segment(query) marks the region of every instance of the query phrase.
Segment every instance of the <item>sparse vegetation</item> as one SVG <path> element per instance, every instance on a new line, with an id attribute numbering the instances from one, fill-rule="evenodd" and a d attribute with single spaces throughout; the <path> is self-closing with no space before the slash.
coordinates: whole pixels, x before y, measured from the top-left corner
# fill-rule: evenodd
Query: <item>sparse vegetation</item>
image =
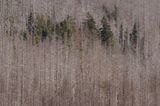
<path id="1" fill-rule="evenodd" d="M 38 37 L 42 39 L 43 42 L 43 39 L 46 39 L 48 32 L 46 24 L 43 16 L 38 15 L 36 16 L 35 25 L 35 35 L 33 35 L 37 38 Z"/>
<path id="2" fill-rule="evenodd" d="M 49 16 L 46 22 L 44 18 L 45 17 L 38 15 L 37 15 L 35 24 L 35 28 L 36 32 L 35 30 L 37 36 L 41 36 L 40 37 L 42 41 L 46 39 L 48 36 L 51 40 L 52 38 L 53 33 L 54 35 L 54 25 L 51 20 Z"/>
<path id="3" fill-rule="evenodd" d="M 100 30 L 101 34 L 100 38 L 101 37 L 102 44 L 108 45 L 107 46 L 115 44 L 114 43 L 113 38 L 113 36 L 114 38 L 113 33 L 108 22 L 107 21 L 107 20 L 104 16 L 101 22 L 102 24 L 102 28 Z"/>
<path id="4" fill-rule="evenodd" d="M 114 5 L 114 8 L 112 12 L 108 10 L 106 6 L 104 6 L 102 7 L 105 13 L 107 18 L 108 18 L 109 22 L 111 20 L 117 21 L 118 15 L 118 9 L 117 5 Z"/>
<path id="5" fill-rule="evenodd" d="M 33 13 L 30 13 L 28 17 L 28 20 L 26 26 L 27 24 L 27 30 L 33 37 L 34 42 L 33 40 L 34 43 L 35 41 L 37 45 L 40 41 L 43 41 L 48 37 L 51 41 L 54 34 L 55 32 L 57 36 L 57 38 L 61 38 L 64 42 L 64 40 L 70 41 L 72 36 L 75 31 L 75 24 L 73 18 L 69 16 L 61 22 L 56 24 L 54 28 L 54 24 L 50 18 L 49 16 L 47 19 L 48 20 L 45 20 L 43 15 L 36 15 L 35 19 L 33 16 Z"/>
<path id="6" fill-rule="evenodd" d="M 96 30 L 97 30 L 96 25 L 96 23 L 92 15 L 88 12 L 87 14 L 87 18 L 84 22 L 83 25 L 84 23 L 84 28 L 86 28 L 90 31 L 92 32 Z"/>
<path id="7" fill-rule="evenodd" d="M 28 17 L 27 26 L 27 30 L 33 37 L 33 41 L 34 39 L 35 44 L 37 44 L 41 41 L 43 41 L 48 37 L 50 39 L 52 39 L 52 35 L 56 34 L 56 38 L 59 39 L 60 39 L 64 42 L 67 42 L 69 45 L 69 43 L 71 40 L 72 36 L 75 31 L 75 24 L 73 18 L 70 16 L 69 16 L 61 22 L 56 24 L 54 28 L 54 23 L 51 20 L 49 16 L 47 19 L 47 21 L 45 20 L 43 15 L 36 15 L 34 19 L 34 16 L 32 12 L 31 12 Z M 101 22 L 102 24 L 102 29 L 101 27 L 99 31 L 97 27 L 96 28 L 96 23 L 93 17 L 90 13 L 87 13 L 87 18 L 84 22 L 84 28 L 89 30 L 90 32 L 100 36 L 102 43 L 108 45 L 113 45 L 113 33 L 108 22 L 107 21 L 107 20 L 104 16 Z M 24 40 L 26 38 L 25 36 Z M 116 6 L 115 9 L 116 11 Z"/>
<path id="8" fill-rule="evenodd" d="M 27 30 L 28 31 L 30 35 L 32 35 L 34 41 L 32 42 L 36 42 L 37 45 L 38 43 L 39 42 L 45 40 L 48 36 L 50 40 L 51 38 L 52 40 L 52 36 L 54 33 L 54 25 L 51 20 L 49 16 L 47 19 L 47 20 L 46 22 L 43 15 L 36 15 L 35 19 L 32 12 L 31 12 L 28 17 L 27 24 L 26 22 Z"/>
<path id="9" fill-rule="evenodd" d="M 27 26 L 27 30 L 33 37 L 35 44 L 37 44 L 41 41 L 44 41 L 47 37 L 51 40 L 53 35 L 54 35 L 55 33 L 57 38 L 62 40 L 65 44 L 66 41 L 69 45 L 69 43 L 71 40 L 72 36 L 75 31 L 75 24 L 73 18 L 69 16 L 61 22 L 54 25 L 49 16 L 46 21 L 43 15 L 36 15 L 34 19 L 34 16 L 32 12 L 31 12 L 28 17 Z M 114 44 L 114 38 L 113 33 L 111 29 L 111 27 L 108 21 L 108 18 L 104 17 L 103 17 L 101 21 L 102 26 L 103 27 L 98 30 L 97 26 L 96 28 L 96 23 L 93 17 L 90 13 L 87 13 L 87 18 L 84 22 L 84 28 L 89 30 L 90 32 L 95 34 L 99 36 L 101 40 L 103 45 L 110 46 L 108 45 L 113 46 Z M 137 25 L 135 24 L 132 31 L 130 35 L 130 41 L 132 45 L 133 47 L 134 45 L 134 48 L 137 43 Z M 120 28 L 120 32 L 119 41 L 120 42 L 123 49 L 125 48 L 124 45 L 125 45 L 124 43 L 127 42 L 123 34 L 123 27 L 121 24 Z M 118 12 L 117 6 L 114 6 L 114 10 L 111 14 L 111 15 L 116 21 Z M 21 35 L 23 35 L 23 39 L 26 40 L 27 38 L 27 33 L 25 33 Z M 106 11 L 108 12 L 107 9 Z M 125 39 L 125 42 L 124 41 Z"/>
<path id="10" fill-rule="evenodd" d="M 57 35 L 58 40 L 60 37 L 63 41 L 64 43 L 65 40 L 70 41 L 72 36 L 75 31 L 75 25 L 74 21 L 72 17 L 68 16 L 66 19 L 61 22 L 57 24 L 56 25 L 55 31 Z"/>

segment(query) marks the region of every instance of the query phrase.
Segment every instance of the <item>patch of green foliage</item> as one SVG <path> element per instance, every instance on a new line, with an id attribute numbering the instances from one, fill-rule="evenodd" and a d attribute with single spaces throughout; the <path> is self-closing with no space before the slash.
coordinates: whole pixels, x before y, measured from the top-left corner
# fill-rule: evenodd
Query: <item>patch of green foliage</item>
<path id="1" fill-rule="evenodd" d="M 27 20 L 27 24 L 26 22 L 28 32 L 32 37 L 34 43 L 37 44 L 42 41 L 44 41 L 47 37 L 51 40 L 53 35 L 56 34 L 56 38 L 59 39 L 60 39 L 64 42 L 62 43 L 68 43 L 70 42 L 73 35 L 75 31 L 75 24 L 74 19 L 70 16 L 67 17 L 67 18 L 60 22 L 56 24 L 54 24 L 50 18 L 51 17 L 47 17 L 47 18 L 42 15 L 35 15 L 31 12 L 28 17 Z M 114 43 L 114 38 L 113 33 L 111 29 L 110 25 L 107 21 L 106 17 L 103 17 L 102 22 L 101 20 L 102 26 L 103 27 L 99 29 L 96 27 L 96 23 L 93 17 L 90 13 L 87 13 L 87 18 L 83 24 L 84 24 L 84 28 L 88 30 L 87 31 L 91 32 L 92 36 L 94 32 L 94 34 L 98 35 L 101 39 L 102 43 L 108 45 L 113 45 Z M 27 33 L 23 34 L 24 37 L 22 38 L 27 39 Z M 115 7 L 115 11 L 114 14 L 117 14 L 117 7 Z"/>
<path id="2" fill-rule="evenodd" d="M 56 25 L 55 31 L 57 35 L 58 40 L 59 38 L 63 40 L 63 41 L 67 40 L 70 41 L 72 36 L 75 31 L 75 26 L 74 19 L 71 17 L 69 16 L 61 22 L 57 24 Z"/>
<path id="3" fill-rule="evenodd" d="M 70 41 L 72 36 L 75 31 L 75 24 L 73 18 L 69 16 L 61 22 L 56 24 L 55 26 L 54 24 L 50 17 L 46 17 L 48 18 L 46 20 L 43 15 L 36 15 L 35 18 L 32 12 L 31 12 L 27 18 L 27 24 L 26 22 L 27 30 L 31 36 L 32 36 L 34 41 L 32 42 L 36 42 L 37 45 L 40 41 L 44 41 L 48 36 L 49 40 L 53 40 L 52 39 L 53 36 L 56 32 L 57 38 L 62 38 L 63 42 L 64 40 L 68 40 Z"/>
<path id="4" fill-rule="evenodd" d="M 34 37 L 34 42 L 33 40 L 34 44 L 39 44 L 40 40 L 41 42 L 41 37 L 38 35 L 34 35 L 33 39 Z"/>
<path id="5" fill-rule="evenodd" d="M 35 33 L 34 37 L 35 35 L 37 39 L 38 35 L 40 38 L 45 37 L 46 37 L 48 32 L 47 29 L 44 18 L 42 17 L 44 16 L 37 15 L 35 21 Z"/>
<path id="6" fill-rule="evenodd" d="M 49 33 L 49 26 L 48 26 L 46 21 L 45 20 L 43 16 L 38 15 L 36 16 L 35 25 L 35 36 L 39 36 L 40 37 L 42 41 L 48 37 Z"/>
<path id="7" fill-rule="evenodd" d="M 36 30 L 36 34 L 42 37 L 42 40 L 46 39 L 48 37 L 53 35 L 54 31 L 54 25 L 49 17 L 48 18 L 46 22 L 44 18 L 45 17 L 38 15 L 36 18 L 36 23 L 35 24 Z"/>
<path id="8" fill-rule="evenodd" d="M 45 40 L 48 36 L 51 41 L 52 37 L 53 33 L 54 35 L 54 25 L 51 20 L 49 16 L 47 19 L 47 21 L 45 20 L 43 15 L 37 15 L 35 19 L 34 26 L 34 36 L 33 34 L 34 38 L 34 41 L 36 37 L 36 41 L 34 42 L 38 42 L 37 43 L 44 40 Z"/>
<path id="9" fill-rule="evenodd" d="M 104 17 L 103 17 L 101 22 L 102 24 L 102 28 L 100 28 L 101 35 L 100 35 L 102 43 L 103 44 L 108 45 L 106 46 L 113 45 L 114 45 L 114 38 L 113 33 L 111 29 L 110 24 L 108 23 L 106 18 Z"/>
<path id="10" fill-rule="evenodd" d="M 49 16 L 47 19 L 48 20 L 45 20 L 43 15 L 36 15 L 35 18 L 32 12 L 30 12 L 29 16 L 27 18 L 26 27 L 27 25 L 27 30 L 29 33 L 33 38 L 33 40 L 37 39 L 35 40 L 37 41 L 32 41 L 37 43 L 44 40 L 48 37 L 51 41 L 52 37 L 53 34 L 54 36 L 54 25 Z"/>

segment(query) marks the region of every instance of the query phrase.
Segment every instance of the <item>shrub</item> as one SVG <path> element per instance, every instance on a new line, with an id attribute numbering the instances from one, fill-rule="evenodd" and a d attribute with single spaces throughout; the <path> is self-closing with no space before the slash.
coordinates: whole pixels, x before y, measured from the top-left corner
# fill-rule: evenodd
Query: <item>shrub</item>
<path id="1" fill-rule="evenodd" d="M 114 40 L 113 37 L 113 33 L 108 22 L 107 21 L 107 20 L 104 16 L 101 22 L 102 24 L 102 28 L 100 30 L 101 34 L 100 38 L 101 37 L 102 44 L 109 45 L 113 45 L 114 41 L 112 40 Z"/>

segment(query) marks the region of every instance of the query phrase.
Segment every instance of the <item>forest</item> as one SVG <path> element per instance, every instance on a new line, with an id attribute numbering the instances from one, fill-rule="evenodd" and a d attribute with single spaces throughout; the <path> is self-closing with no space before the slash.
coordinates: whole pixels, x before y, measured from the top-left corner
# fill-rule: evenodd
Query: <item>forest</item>
<path id="1" fill-rule="evenodd" d="M 160 102 L 160 30 L 160 0 L 75 0 L 0 0 L 0 106 L 159 106 Z"/>

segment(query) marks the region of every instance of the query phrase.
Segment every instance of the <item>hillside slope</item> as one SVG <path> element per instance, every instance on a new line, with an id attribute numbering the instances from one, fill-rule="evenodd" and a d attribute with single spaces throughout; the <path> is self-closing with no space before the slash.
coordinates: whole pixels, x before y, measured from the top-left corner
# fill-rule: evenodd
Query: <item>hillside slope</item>
<path id="1" fill-rule="evenodd" d="M 0 106 L 158 106 L 160 103 L 160 92 L 159 94 L 160 86 L 160 28 L 159 23 L 160 17 L 160 0 L 79 0 L 0 0 Z M 54 36 L 51 42 L 48 38 L 43 41 L 41 41 L 37 44 L 33 44 L 33 34 L 28 32 L 26 23 L 31 12 L 32 12 L 35 19 L 37 15 L 43 15 L 46 22 L 48 16 L 55 24 L 61 22 L 69 16 L 74 18 L 76 31 L 74 32 L 69 47 L 67 42 L 58 39 Z M 87 28 L 83 27 L 83 23 L 87 18 L 87 13 L 90 13 L 93 17 L 96 23 L 96 28 L 98 29 L 102 27 L 101 21 L 103 17 L 106 17 L 114 36 L 114 46 L 104 46 L 101 41 L 101 38 L 97 37 L 95 32 L 90 32 Z M 134 25 L 136 24 L 138 28 L 138 37 L 133 51 L 132 43 L 129 37 L 134 34 Z M 123 42 L 125 42 L 125 34 L 128 36 L 127 50 L 124 54 L 122 48 L 123 43 L 120 40 L 121 31 L 123 34 Z M 27 35 L 27 40 L 20 39 L 22 31 L 26 31 Z M 115 15 L 109 16 L 107 15 L 114 13 L 116 7 L 117 11 L 115 20 Z M 112 17 L 109 21 L 108 17 Z"/>

